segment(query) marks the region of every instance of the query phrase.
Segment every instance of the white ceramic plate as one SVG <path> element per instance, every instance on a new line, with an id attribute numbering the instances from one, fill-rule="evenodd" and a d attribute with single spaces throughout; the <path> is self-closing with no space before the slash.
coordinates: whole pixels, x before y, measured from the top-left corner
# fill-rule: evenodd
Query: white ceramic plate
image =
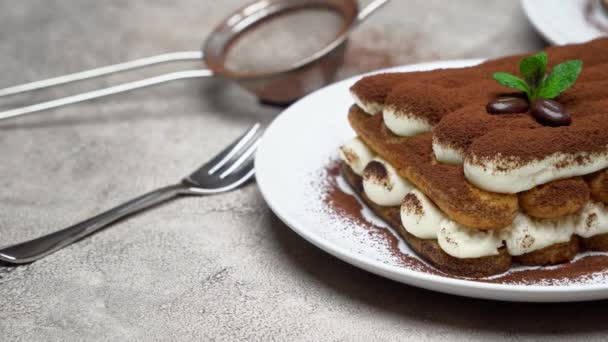
<path id="1" fill-rule="evenodd" d="M 560 45 L 585 42 L 606 34 L 601 31 L 597 26 L 608 27 L 608 17 L 603 14 L 599 5 L 595 0 L 570 0 L 566 1 L 544 0 L 522 0 L 522 6 L 529 19 L 538 31 L 545 39 L 554 44 Z"/>
<path id="2" fill-rule="evenodd" d="M 532 285 L 489 283 L 464 279 L 456 279 L 421 271 L 415 268 L 405 267 L 398 260 L 384 241 L 352 221 L 343 218 L 329 206 L 323 197 L 328 176 L 324 171 L 331 160 L 337 158 L 337 147 L 355 135 L 347 121 L 347 112 L 353 102 L 347 89 L 360 77 L 355 77 L 329 86 L 306 97 L 286 109 L 268 128 L 256 156 L 256 177 L 261 192 L 273 212 L 292 229 L 306 240 L 338 258 L 372 273 L 414 286 L 457 295 L 500 300 L 525 301 L 577 301 L 608 298 L 608 273 L 588 275 L 582 282 L 560 282 L 549 284 L 536 283 Z M 389 71 L 413 71 L 466 66 L 481 62 L 477 60 L 460 60 L 412 65 L 391 69 Z M 400 238 L 398 249 L 405 255 L 415 255 Z M 366 217 L 382 226 L 373 216 L 365 212 Z"/>

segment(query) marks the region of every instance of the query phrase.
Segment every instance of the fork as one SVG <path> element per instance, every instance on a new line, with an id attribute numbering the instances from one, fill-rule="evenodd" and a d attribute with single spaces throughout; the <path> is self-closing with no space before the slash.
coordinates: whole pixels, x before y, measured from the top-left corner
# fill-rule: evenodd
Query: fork
<path id="1" fill-rule="evenodd" d="M 12 264 L 21 264 L 33 262 L 61 249 L 121 219 L 182 195 L 211 195 L 231 191 L 241 186 L 253 177 L 255 172 L 253 163 L 255 152 L 261 140 L 260 123 L 251 127 L 240 137 L 198 169 L 178 183 L 149 192 L 98 215 L 59 231 L 28 241 L 0 249 L 0 261 Z"/>

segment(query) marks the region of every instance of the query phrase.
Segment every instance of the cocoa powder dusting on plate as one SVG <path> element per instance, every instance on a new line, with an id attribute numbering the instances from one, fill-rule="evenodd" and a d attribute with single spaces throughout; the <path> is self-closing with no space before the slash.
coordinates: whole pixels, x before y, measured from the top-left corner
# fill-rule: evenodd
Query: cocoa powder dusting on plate
<path id="1" fill-rule="evenodd" d="M 588 282 L 593 279 L 608 279 L 608 255 L 597 253 L 586 253 L 581 255 L 574 261 L 561 265 L 546 267 L 525 267 L 515 266 L 509 271 L 503 274 L 486 278 L 462 278 L 446 274 L 434 268 L 421 260 L 417 256 L 404 253 L 399 247 L 400 240 L 396 237 L 394 233 L 369 221 L 363 214 L 362 205 L 355 196 L 344 192 L 338 185 L 337 181 L 340 176 L 340 162 L 333 161 L 326 168 L 325 175 L 331 179 L 326 180 L 324 203 L 334 209 L 336 213 L 345 219 L 353 221 L 360 227 L 364 228 L 368 234 L 375 239 L 380 239 L 384 241 L 384 245 L 392 255 L 399 259 L 401 266 L 416 271 L 451 278 L 456 278 L 482 282 L 505 284 L 535 285 L 552 286 L 582 283 Z"/>
<path id="2" fill-rule="evenodd" d="M 341 190 L 336 181 L 340 174 L 340 168 L 341 166 L 339 162 L 333 162 L 327 169 L 327 174 L 331 177 L 327 185 L 325 200 L 326 204 L 336 210 L 338 214 L 353 221 L 366 230 L 368 234 L 385 242 L 385 246 L 389 249 L 391 254 L 398 259 L 403 267 L 422 271 L 426 273 L 435 274 L 443 274 L 429 266 L 417 258 L 413 257 L 402 252 L 399 247 L 399 240 L 387 229 L 376 225 L 370 222 L 363 216 L 361 203 L 352 195 L 346 193 Z"/>

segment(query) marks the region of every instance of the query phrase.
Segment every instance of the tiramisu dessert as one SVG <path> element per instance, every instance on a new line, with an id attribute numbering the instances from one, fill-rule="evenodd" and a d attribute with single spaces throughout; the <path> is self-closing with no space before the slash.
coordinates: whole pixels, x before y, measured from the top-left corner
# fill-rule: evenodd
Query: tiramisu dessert
<path id="1" fill-rule="evenodd" d="M 539 266 L 569 262 L 581 251 L 608 251 L 608 37 L 583 44 L 551 48 L 531 56 L 513 56 L 489 61 L 473 67 L 422 72 L 379 74 L 362 78 L 350 89 L 355 103 L 350 109 L 348 119 L 357 136 L 340 147 L 344 177 L 373 211 L 398 231 L 409 245 L 418 255 L 441 271 L 454 276 L 484 277 L 505 272 L 515 264 Z"/>

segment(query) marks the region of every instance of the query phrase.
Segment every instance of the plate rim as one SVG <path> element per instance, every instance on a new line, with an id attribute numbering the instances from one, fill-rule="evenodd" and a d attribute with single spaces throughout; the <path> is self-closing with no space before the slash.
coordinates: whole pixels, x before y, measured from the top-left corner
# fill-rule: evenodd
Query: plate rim
<path id="1" fill-rule="evenodd" d="M 410 285 L 435 291 L 469 297 L 510 301 L 541 302 L 556 302 L 597 300 L 608 297 L 608 284 L 535 285 L 490 283 L 472 280 L 451 278 L 382 263 L 351 251 L 337 245 L 321 236 L 315 236 L 311 231 L 298 226 L 298 219 L 281 209 L 280 204 L 275 202 L 267 184 L 267 177 L 258 170 L 266 170 L 263 166 L 266 151 L 270 143 L 268 139 L 282 122 L 289 119 L 303 103 L 313 101 L 315 97 L 331 88 L 351 84 L 362 77 L 367 75 L 386 72 L 426 70 L 441 68 L 472 66 L 483 61 L 485 59 L 455 59 L 453 60 L 443 60 L 403 65 L 374 71 L 350 77 L 322 88 L 308 95 L 294 103 L 283 111 L 270 123 L 265 132 L 255 158 L 256 180 L 261 194 L 268 206 L 279 219 L 300 236 L 310 243 L 340 260 L 377 275 Z M 566 294 L 570 297 L 564 298 L 559 297 Z"/>
<path id="2" fill-rule="evenodd" d="M 599 38 L 597 37 L 579 37 L 583 39 L 568 40 L 567 37 L 550 30 L 550 26 L 544 25 L 545 19 L 538 14 L 543 11 L 539 11 L 542 2 L 538 0 L 520 0 L 522 8 L 528 20 L 539 34 L 552 45 L 563 45 L 583 42 Z M 587 0 L 571 0 L 574 1 L 589 1 Z"/>
<path id="3" fill-rule="evenodd" d="M 550 32 L 547 31 L 545 27 L 540 25 L 537 18 L 534 10 L 535 6 L 534 1 L 526 0 L 520 0 L 520 2 L 527 19 L 532 25 L 537 32 L 546 40 L 551 44 L 556 45 L 563 45 L 567 42 L 554 38 Z"/>

